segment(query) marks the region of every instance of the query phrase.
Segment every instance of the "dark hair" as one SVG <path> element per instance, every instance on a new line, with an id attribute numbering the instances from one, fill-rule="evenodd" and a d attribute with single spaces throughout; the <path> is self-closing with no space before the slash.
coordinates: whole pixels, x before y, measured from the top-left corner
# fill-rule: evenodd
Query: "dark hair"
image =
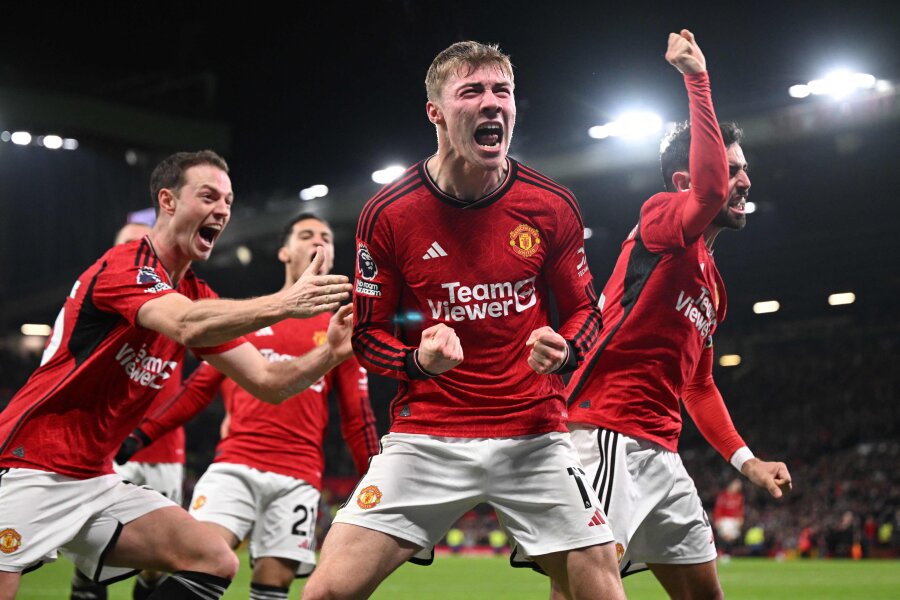
<path id="1" fill-rule="evenodd" d="M 665 189 L 670 192 L 675 191 L 672 181 L 672 175 L 678 171 L 687 171 L 689 167 L 689 161 L 691 138 L 690 122 L 686 121 L 677 125 L 675 129 L 662 140 L 660 151 L 660 163 Z M 743 130 L 734 122 L 718 123 L 726 149 L 734 144 L 740 144 L 743 139 Z"/>
<path id="2" fill-rule="evenodd" d="M 185 171 L 191 167 L 199 165 L 210 165 L 218 168 L 227 173 L 229 169 L 225 159 L 212 150 L 204 150 L 195 152 L 178 152 L 167 157 L 156 166 L 151 174 L 150 185 L 151 198 L 154 206 L 158 208 L 158 193 L 163 189 L 179 190 L 185 183 Z"/>
<path id="3" fill-rule="evenodd" d="M 316 220 L 330 227 L 330 224 L 324 219 L 311 212 L 303 212 L 291 219 L 282 229 L 281 242 L 282 246 L 286 246 L 293 231 L 293 226 L 297 223 L 304 220 L 311 219 Z"/>

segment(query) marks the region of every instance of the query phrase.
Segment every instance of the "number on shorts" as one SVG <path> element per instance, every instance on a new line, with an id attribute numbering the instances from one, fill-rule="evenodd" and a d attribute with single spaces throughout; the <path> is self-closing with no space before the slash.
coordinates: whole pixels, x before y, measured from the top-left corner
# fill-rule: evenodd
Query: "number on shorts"
<path id="1" fill-rule="evenodd" d="M 592 503 L 582 478 L 584 475 L 584 471 L 579 467 L 569 467 L 567 470 L 568 474 L 574 478 L 583 502 L 585 508 L 592 508 Z"/>
<path id="2" fill-rule="evenodd" d="M 316 515 L 315 506 L 307 507 L 303 505 L 297 505 L 293 511 L 294 513 L 302 512 L 301 518 L 296 522 L 294 524 L 291 530 L 291 535 L 297 535 L 311 538 L 315 535 Z M 309 526 L 305 532 L 301 530 L 302 526 L 307 522 L 308 519 L 310 522 Z"/>

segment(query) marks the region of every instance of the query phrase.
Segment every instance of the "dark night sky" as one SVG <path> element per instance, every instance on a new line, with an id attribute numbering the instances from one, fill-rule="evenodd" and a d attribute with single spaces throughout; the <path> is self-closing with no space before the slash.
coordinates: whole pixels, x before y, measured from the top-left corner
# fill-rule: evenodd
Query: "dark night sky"
<path id="1" fill-rule="evenodd" d="M 693 30 L 707 56 L 720 116 L 740 115 L 769 106 L 789 104 L 786 87 L 816 77 L 838 62 L 888 78 L 900 76 L 900 18 L 891 3 L 839 2 L 718 3 L 714 9 L 705 3 L 626 3 L 627 9 L 600 2 L 415 2 L 410 0 L 360 3 L 284 3 L 251 10 L 238 3 L 235 8 L 137 3 L 108 3 L 109 9 L 73 7 L 9 14 L 3 20 L 0 41 L 0 72 L 3 86 L 25 85 L 39 89 L 72 91 L 176 114 L 218 119 L 232 125 L 235 143 L 230 156 L 237 190 L 297 189 L 312 183 L 361 178 L 391 162 L 411 163 L 434 150 L 434 133 L 424 118 L 423 74 L 434 55 L 452 42 L 469 38 L 500 43 L 517 65 L 519 120 L 513 151 L 559 148 L 584 139 L 586 128 L 626 106 L 643 105 L 671 118 L 684 116 L 683 92 L 663 58 L 667 32 L 686 26 Z"/>

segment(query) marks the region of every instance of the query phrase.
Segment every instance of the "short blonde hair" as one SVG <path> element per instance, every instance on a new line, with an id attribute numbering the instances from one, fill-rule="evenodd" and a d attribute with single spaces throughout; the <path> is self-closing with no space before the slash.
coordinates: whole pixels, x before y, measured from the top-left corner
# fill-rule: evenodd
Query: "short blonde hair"
<path id="1" fill-rule="evenodd" d="M 438 54 L 433 61 L 427 72 L 425 82 L 426 92 L 428 100 L 435 101 L 440 99 L 443 87 L 451 73 L 455 73 L 464 65 L 468 67 L 467 75 L 485 65 L 497 67 L 500 71 L 509 77 L 510 81 L 514 81 L 513 67 L 509 57 L 501 51 L 497 44 L 484 44 L 473 41 L 463 41 L 455 43 Z"/>

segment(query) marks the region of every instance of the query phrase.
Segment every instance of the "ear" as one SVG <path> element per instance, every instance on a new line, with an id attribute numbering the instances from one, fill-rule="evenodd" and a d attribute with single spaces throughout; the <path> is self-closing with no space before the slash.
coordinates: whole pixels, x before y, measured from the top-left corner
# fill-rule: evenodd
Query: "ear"
<path id="1" fill-rule="evenodd" d="M 177 198 L 172 189 L 164 188 L 159 191 L 157 199 L 161 213 L 164 213 L 171 216 L 175 211 L 175 206 Z"/>
<path id="2" fill-rule="evenodd" d="M 672 182 L 676 190 L 680 192 L 688 191 L 690 188 L 690 174 L 685 171 L 676 171 L 672 176 Z"/>
<path id="3" fill-rule="evenodd" d="M 429 100 L 426 104 L 426 113 L 429 121 L 436 125 L 444 124 L 444 118 L 441 110 L 439 106 L 435 103 Z"/>
<path id="4" fill-rule="evenodd" d="M 279 250 L 277 254 L 279 261 L 286 264 L 290 262 L 290 256 L 286 248 L 282 246 Z"/>

